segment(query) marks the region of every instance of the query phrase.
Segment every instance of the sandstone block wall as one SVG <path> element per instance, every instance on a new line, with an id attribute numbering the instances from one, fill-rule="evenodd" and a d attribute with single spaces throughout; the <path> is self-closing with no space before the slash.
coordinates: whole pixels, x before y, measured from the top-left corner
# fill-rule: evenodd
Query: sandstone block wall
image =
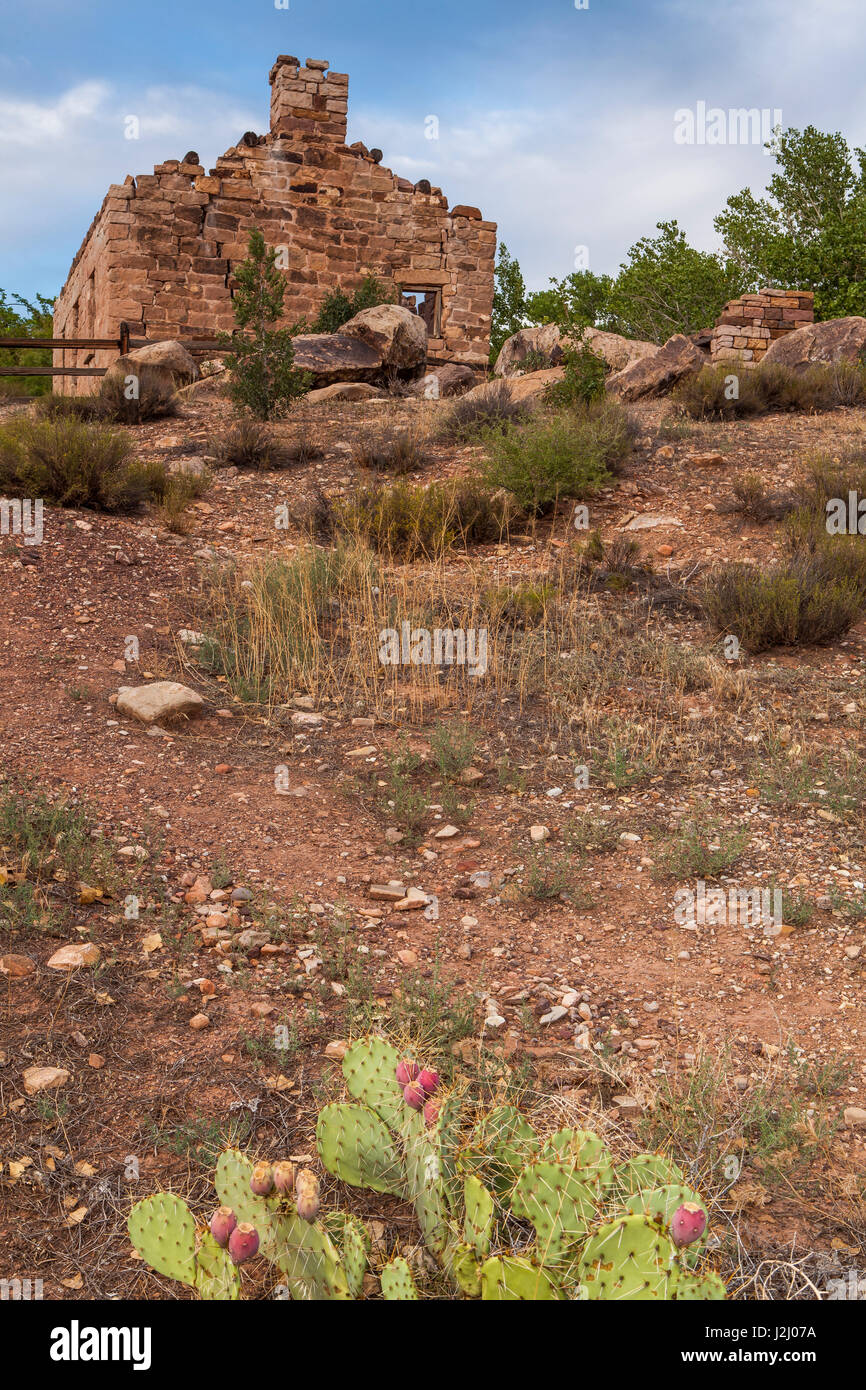
<path id="1" fill-rule="evenodd" d="M 773 340 L 793 331 L 814 319 L 813 292 L 766 288 L 754 294 L 748 294 L 729 302 L 716 322 L 711 339 L 711 357 L 714 362 L 738 359 L 755 364 L 761 360 Z"/>
<path id="2" fill-rule="evenodd" d="M 279 56 L 271 72 L 271 128 L 264 136 L 249 131 L 206 172 L 195 153 L 155 166 L 153 175 L 128 176 L 123 184 L 112 185 L 77 255 L 55 307 L 54 336 L 115 336 L 120 320 L 128 320 L 133 338 L 206 338 L 233 327 L 233 267 L 246 256 L 249 227 L 259 225 L 269 245 L 284 248 L 287 285 L 285 324 L 314 318 L 326 294 L 338 287 L 351 293 L 367 273 L 376 274 L 397 294 L 427 291 L 426 317 L 430 318 L 435 294 L 437 334 L 429 343 L 430 358 L 485 366 L 488 358 L 497 226 L 466 205 L 450 208 L 443 192 L 424 180 L 414 184 L 380 165 L 381 154 L 357 143 L 347 147 L 348 76 L 330 72 L 326 61 Z M 55 366 L 109 366 L 112 352 L 56 351 Z M 55 378 L 58 390 L 85 392 L 95 389 L 98 378 Z"/>

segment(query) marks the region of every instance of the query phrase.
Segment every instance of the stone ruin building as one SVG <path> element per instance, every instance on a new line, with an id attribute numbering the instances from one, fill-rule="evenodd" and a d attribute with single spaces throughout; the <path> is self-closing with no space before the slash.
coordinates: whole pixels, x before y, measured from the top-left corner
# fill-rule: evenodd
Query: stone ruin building
<path id="1" fill-rule="evenodd" d="M 194 152 L 111 186 L 79 250 L 54 308 L 55 337 L 118 337 L 120 322 L 127 321 L 132 339 L 209 338 L 234 326 L 232 306 L 233 267 L 247 255 L 247 231 L 257 224 L 269 245 L 285 248 L 286 325 L 315 317 L 326 295 L 338 287 L 350 294 L 369 272 L 385 282 L 393 296 L 423 316 L 428 326 L 430 362 L 457 362 L 483 368 L 488 361 L 497 227 L 472 206 L 450 206 L 442 191 L 425 180 L 414 183 L 381 166 L 382 153 L 357 142 L 347 147 L 348 75 L 329 72 L 328 62 L 282 55 L 271 69 L 270 131 L 264 136 L 249 132 L 206 173 Z M 54 366 L 107 367 L 116 356 L 112 351 L 56 350 Z M 88 392 L 99 378 L 56 377 L 60 390 Z"/>
<path id="2" fill-rule="evenodd" d="M 713 363 L 737 359 L 746 364 L 757 365 L 774 341 L 814 321 L 814 293 L 809 291 L 765 288 L 756 293 L 746 294 L 726 304 L 712 331 L 710 349 Z"/>

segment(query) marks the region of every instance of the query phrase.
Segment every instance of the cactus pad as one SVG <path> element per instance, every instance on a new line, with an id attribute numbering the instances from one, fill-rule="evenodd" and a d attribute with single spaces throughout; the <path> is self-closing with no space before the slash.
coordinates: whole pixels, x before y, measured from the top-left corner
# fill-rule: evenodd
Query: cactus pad
<path id="1" fill-rule="evenodd" d="M 678 1271 L 675 1248 L 667 1237 L 655 1224 L 640 1216 L 629 1216 L 605 1224 L 596 1231 L 586 1244 L 577 1267 L 582 1292 L 589 1300 L 667 1300 L 673 1297 Z"/>
<path id="2" fill-rule="evenodd" d="M 572 1163 L 557 1163 L 538 1161 L 528 1165 L 520 1174 L 511 1197 L 511 1209 L 518 1218 L 529 1220 L 536 1229 L 539 1258 L 542 1264 L 556 1263 L 566 1252 L 568 1247 L 585 1236 L 596 1211 L 595 1189 L 584 1181 Z"/>
<path id="3" fill-rule="evenodd" d="M 607 1188 L 613 1180 L 613 1167 L 611 1155 L 603 1141 L 591 1131 L 566 1128 L 555 1133 L 546 1141 L 539 1156 L 553 1162 L 568 1162 L 573 1163 L 583 1181 L 590 1183 L 600 1192 Z"/>
<path id="4" fill-rule="evenodd" d="M 627 1195 L 676 1183 L 685 1184 L 685 1176 L 676 1164 L 662 1155 L 647 1153 L 643 1153 L 636 1156 L 615 1169 L 614 1176 L 618 1186 Z"/>
<path id="5" fill-rule="evenodd" d="M 137 1203 L 133 1208 L 128 1219 L 128 1230 L 133 1246 L 155 1271 L 190 1285 L 195 1283 L 195 1258 L 196 1248 L 194 1219 L 187 1205 L 181 1198 L 169 1193 L 158 1193 Z"/>
<path id="6" fill-rule="evenodd" d="M 410 1268 L 406 1260 L 401 1257 L 397 1257 L 388 1264 L 384 1266 L 381 1272 L 381 1287 L 383 1296 L 386 1301 L 417 1301 L 419 1297 Z"/>
<path id="7" fill-rule="evenodd" d="M 402 1162 L 391 1133 L 377 1113 L 362 1105 L 332 1104 L 323 1108 L 318 1117 L 316 1136 L 319 1155 L 327 1170 L 351 1185 L 400 1196 L 404 1193 Z"/>
<path id="8" fill-rule="evenodd" d="M 342 1260 L 349 1291 L 353 1298 L 359 1298 L 363 1290 L 363 1284 L 370 1248 L 370 1239 L 362 1220 L 348 1213 L 344 1219 L 342 1238 Z"/>
<path id="9" fill-rule="evenodd" d="M 700 1275 L 680 1270 L 676 1282 L 674 1297 L 676 1301 L 722 1301 L 726 1299 L 726 1288 L 724 1282 L 717 1274 L 710 1272 Z"/>
<path id="10" fill-rule="evenodd" d="M 485 1258 L 489 1253 L 491 1233 L 493 1228 L 495 1207 L 494 1198 L 475 1175 L 469 1174 L 464 1181 L 464 1239 L 479 1259 Z"/>
<path id="11" fill-rule="evenodd" d="M 339 1253 L 321 1222 L 309 1223 L 292 1212 L 279 1214 L 273 1217 L 275 1261 L 285 1278 L 293 1299 L 308 1301 L 336 1300 L 345 1301 L 351 1298 L 347 1276 L 339 1258 Z"/>
<path id="12" fill-rule="evenodd" d="M 399 1129 L 405 1107 L 401 1088 L 396 1079 L 396 1069 L 401 1059 L 399 1053 L 382 1037 L 371 1035 L 351 1044 L 343 1057 L 342 1066 L 343 1075 L 350 1094 L 376 1113 L 393 1130 Z"/>
<path id="13" fill-rule="evenodd" d="M 478 1298 L 481 1294 L 482 1287 L 481 1278 L 481 1267 L 471 1246 L 466 1243 L 460 1243 L 452 1249 L 449 1267 L 450 1272 L 461 1291 L 471 1298 Z"/>
<path id="14" fill-rule="evenodd" d="M 548 1301 L 561 1299 L 561 1293 L 548 1273 L 528 1260 L 517 1258 L 494 1259 L 486 1260 L 481 1270 L 482 1290 L 482 1299 L 488 1301 Z"/>
<path id="15" fill-rule="evenodd" d="M 240 1295 L 240 1275 L 227 1250 L 220 1247 L 209 1232 L 204 1232 L 196 1258 L 195 1286 L 201 1298 L 207 1301 L 236 1301 Z"/>

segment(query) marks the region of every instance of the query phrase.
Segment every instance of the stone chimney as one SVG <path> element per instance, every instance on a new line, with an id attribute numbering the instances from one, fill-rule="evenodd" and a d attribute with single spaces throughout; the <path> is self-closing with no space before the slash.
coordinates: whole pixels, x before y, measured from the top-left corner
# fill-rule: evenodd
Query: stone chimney
<path id="1" fill-rule="evenodd" d="M 281 54 L 277 59 L 270 73 L 271 92 L 270 127 L 272 135 L 287 138 L 294 142 L 321 141 L 337 146 L 346 144 L 348 93 L 348 74 L 328 73 L 328 61 L 308 59 L 302 68 L 298 58 Z"/>

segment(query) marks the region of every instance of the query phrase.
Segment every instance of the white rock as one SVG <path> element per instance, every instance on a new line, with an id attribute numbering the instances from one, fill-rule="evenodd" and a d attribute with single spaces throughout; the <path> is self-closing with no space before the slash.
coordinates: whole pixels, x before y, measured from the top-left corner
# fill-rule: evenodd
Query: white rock
<path id="1" fill-rule="evenodd" d="M 119 712 L 136 718 L 146 724 L 154 724 L 163 719 L 196 714 L 204 707 L 204 701 L 198 693 L 176 682 L 162 681 L 138 687 L 120 687 L 117 693 L 116 707 Z"/>
<path id="2" fill-rule="evenodd" d="M 541 843 L 547 840 L 550 836 L 550 829 L 542 824 L 537 824 L 530 827 L 530 838 L 533 843 Z"/>

